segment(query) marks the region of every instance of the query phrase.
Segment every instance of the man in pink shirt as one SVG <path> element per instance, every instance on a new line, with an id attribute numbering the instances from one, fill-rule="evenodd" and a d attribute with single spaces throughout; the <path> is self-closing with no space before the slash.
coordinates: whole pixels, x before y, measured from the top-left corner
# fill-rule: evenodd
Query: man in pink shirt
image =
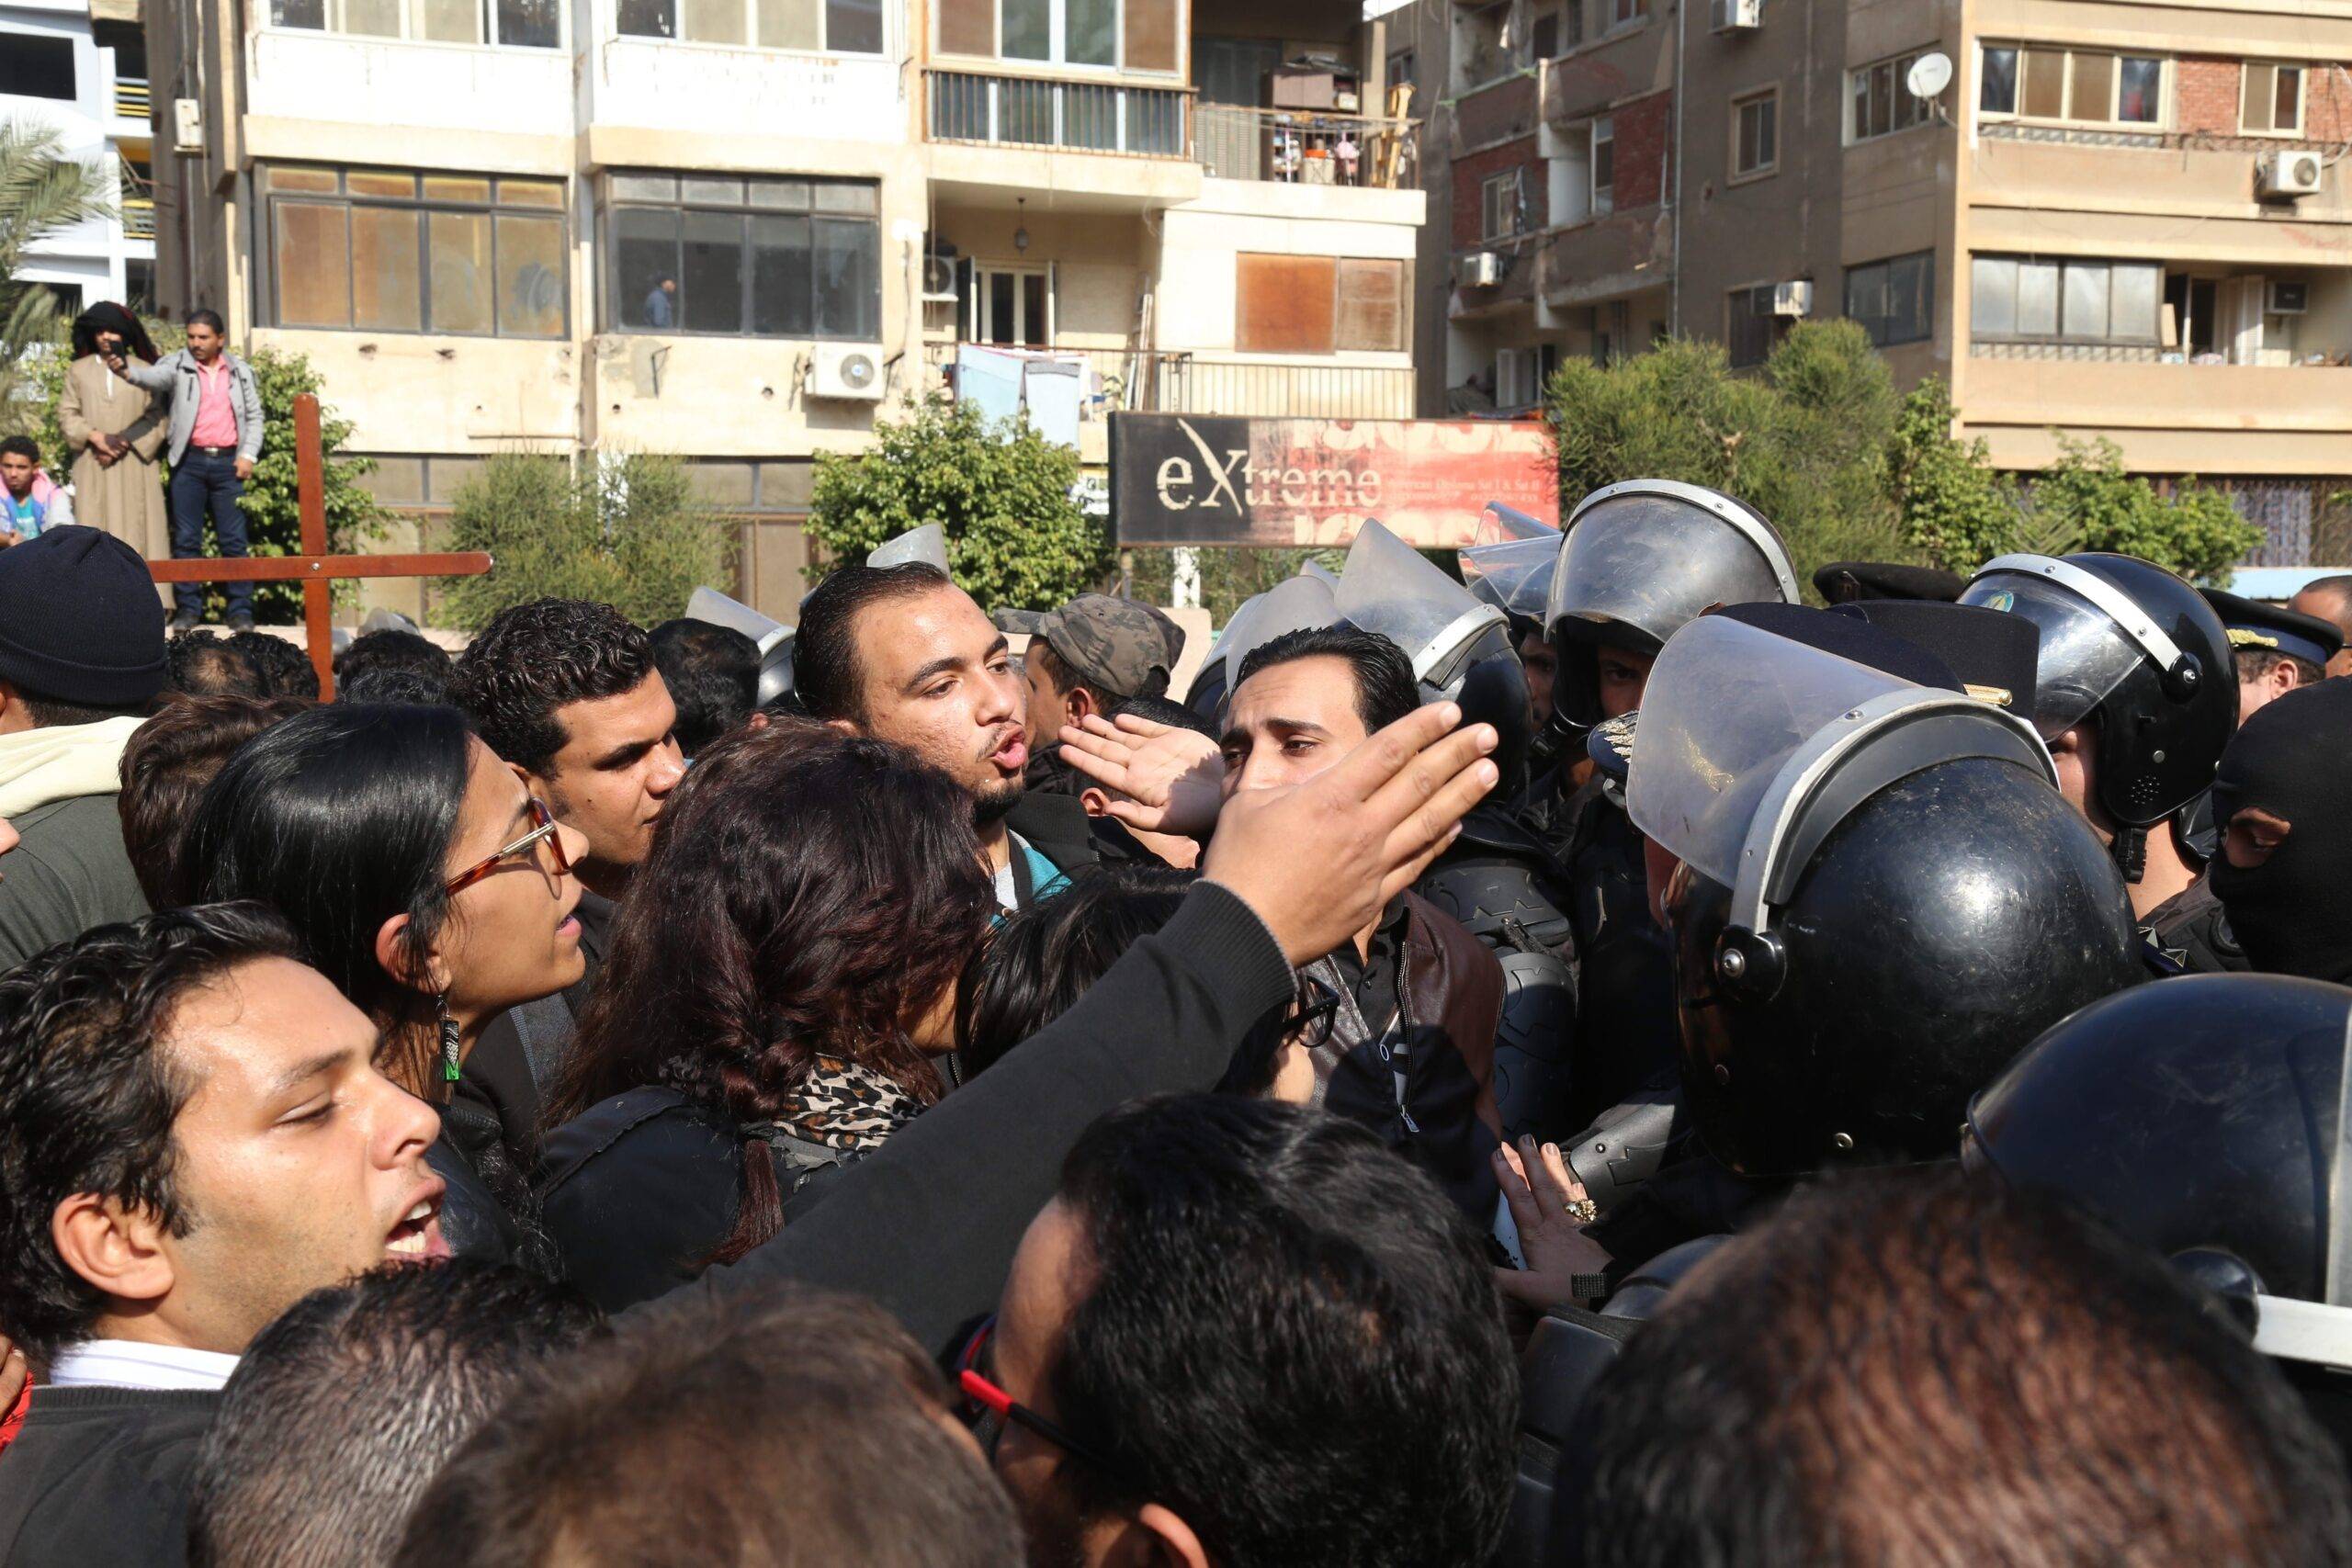
<path id="1" fill-rule="evenodd" d="M 187 347 L 149 367 L 124 360 L 118 347 L 107 361 L 116 375 L 170 400 L 167 453 L 172 470 L 168 490 L 175 558 L 201 557 L 208 514 L 223 558 L 242 558 L 249 554 L 242 492 L 262 447 L 265 422 L 255 381 L 247 364 L 225 351 L 223 325 L 216 312 L 198 309 L 186 317 Z M 185 631 L 201 621 L 203 585 L 175 584 L 172 630 Z M 232 631 L 250 628 L 254 623 L 251 583 L 225 584 L 226 624 Z"/>

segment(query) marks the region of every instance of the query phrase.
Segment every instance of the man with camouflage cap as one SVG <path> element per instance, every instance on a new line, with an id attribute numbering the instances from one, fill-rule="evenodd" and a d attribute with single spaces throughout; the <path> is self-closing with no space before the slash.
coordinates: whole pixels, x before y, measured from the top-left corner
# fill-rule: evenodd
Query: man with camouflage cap
<path id="1" fill-rule="evenodd" d="M 1059 756 L 1058 736 L 1063 726 L 1080 727 L 1089 715 L 1109 720 L 1132 699 L 1166 694 L 1182 633 L 1161 613 L 1135 601 L 1089 592 L 1040 617 L 1025 654 L 1025 730 L 1031 756 L 1028 788 L 1074 795 L 1080 786 Z"/>

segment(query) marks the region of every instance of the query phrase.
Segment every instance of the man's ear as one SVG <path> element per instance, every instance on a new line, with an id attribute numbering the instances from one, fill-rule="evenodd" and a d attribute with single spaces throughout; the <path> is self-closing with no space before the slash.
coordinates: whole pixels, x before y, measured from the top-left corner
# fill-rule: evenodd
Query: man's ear
<path id="1" fill-rule="evenodd" d="M 521 764 L 509 762 L 508 766 L 524 786 L 528 795 L 552 807 L 554 803 L 553 779 L 537 774 Z"/>
<path id="2" fill-rule="evenodd" d="M 8 682 L 0 679 L 0 734 L 7 734 L 38 728 L 17 690 Z"/>
<path id="3" fill-rule="evenodd" d="M 1102 708 L 1090 689 L 1081 683 L 1072 685 L 1063 699 L 1068 716 L 1067 722 L 1073 727 L 1081 727 L 1084 717 L 1102 715 Z"/>
<path id="4" fill-rule="evenodd" d="M 1099 786 L 1091 786 L 1080 791 L 1079 799 L 1085 815 L 1090 818 L 1102 818 L 1107 816 L 1110 797 L 1106 790 Z"/>
<path id="5" fill-rule="evenodd" d="M 1183 1519 L 1160 1504 L 1146 1504 L 1136 1516 L 1136 1523 L 1151 1543 L 1151 1560 L 1156 1568 L 1210 1568 L 1210 1559 L 1195 1533 Z"/>
<path id="6" fill-rule="evenodd" d="M 846 737 L 856 738 L 860 732 L 857 727 L 852 722 L 843 718 L 835 718 L 825 721 L 829 726 Z"/>
<path id="7" fill-rule="evenodd" d="M 133 1303 L 159 1302 L 175 1284 L 175 1269 L 162 1246 L 165 1227 L 150 1210 L 126 1208 L 118 1200 L 80 1192 L 62 1200 L 52 1213 L 51 1240 L 66 1268 L 107 1296 Z"/>

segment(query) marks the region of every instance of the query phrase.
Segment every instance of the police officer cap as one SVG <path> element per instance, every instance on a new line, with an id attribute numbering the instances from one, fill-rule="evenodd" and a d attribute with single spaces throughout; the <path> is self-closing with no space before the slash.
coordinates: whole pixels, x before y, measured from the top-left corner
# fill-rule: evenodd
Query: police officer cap
<path id="1" fill-rule="evenodd" d="M 1958 600 L 1966 581 L 1955 573 L 1932 567 L 1875 562 L 1838 562 L 1819 568 L 1811 578 L 1817 592 L 1831 605 L 1867 601 L 1924 601 L 1950 603 Z"/>
<path id="2" fill-rule="evenodd" d="M 2223 622 L 2233 652 L 2272 651 L 2296 658 L 2323 668 L 2343 648 L 2345 639 L 2339 628 L 2327 621 L 2208 587 L 2199 591 Z"/>
<path id="3" fill-rule="evenodd" d="M 1859 619 L 1930 651 L 1959 675 L 1968 694 L 2030 719 L 2035 711 L 2040 629 L 2028 619 L 1981 607 L 1929 601 L 1880 600 L 1838 604 L 1832 613 L 1839 616 Z"/>

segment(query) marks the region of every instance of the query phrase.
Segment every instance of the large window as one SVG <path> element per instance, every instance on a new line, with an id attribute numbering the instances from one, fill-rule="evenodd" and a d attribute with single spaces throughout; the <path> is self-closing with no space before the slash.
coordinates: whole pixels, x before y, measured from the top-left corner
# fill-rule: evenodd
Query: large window
<path id="1" fill-rule="evenodd" d="M 936 43 L 940 53 L 1143 72 L 1172 73 L 1180 69 L 1180 0 L 941 0 L 936 8 Z"/>
<path id="2" fill-rule="evenodd" d="M 272 165 L 263 175 L 269 239 L 266 296 L 271 321 L 277 326 L 549 339 L 567 335 L 568 251 L 564 186 L 558 181 L 381 170 Z"/>
<path id="3" fill-rule="evenodd" d="M 2294 65 L 2248 62 L 2244 69 L 2241 130 L 2248 134 L 2300 135 L 2302 124 L 2302 88 L 2304 71 Z"/>
<path id="4" fill-rule="evenodd" d="M 1972 262 L 1972 336 L 1974 340 L 2150 344 L 2158 341 L 2163 275 L 2159 265 L 2099 260 L 1979 255 Z"/>
<path id="5" fill-rule="evenodd" d="M 870 182 L 810 179 L 741 179 L 649 173 L 615 173 L 607 178 L 604 216 L 607 319 L 622 330 L 873 342 L 880 338 L 881 289 L 878 186 Z"/>
<path id="6" fill-rule="evenodd" d="M 1756 177 L 1774 172 L 1777 167 L 1777 134 L 1778 88 L 1774 87 L 1733 100 L 1734 140 L 1733 144 L 1733 177 L 1738 179 Z"/>
<path id="7" fill-rule="evenodd" d="M 556 0 L 271 0 L 271 23 L 276 27 L 424 41 L 551 49 L 560 47 L 560 8 Z"/>
<path id="8" fill-rule="evenodd" d="M 1487 177 L 1482 184 L 1482 239 L 1489 242 L 1514 237 L 1522 231 L 1522 193 L 1523 169 L 1513 168 Z"/>
<path id="9" fill-rule="evenodd" d="M 1984 114 L 2091 123 L 2158 124 L 2163 118 L 2164 62 L 2162 58 L 2045 46 L 1986 44 L 1981 51 L 1980 110 Z"/>
<path id="10" fill-rule="evenodd" d="M 1854 70 L 1850 74 L 1850 120 L 1848 138 L 1852 141 L 1871 140 L 1929 123 L 1932 113 L 1929 101 L 1914 95 L 1908 88 L 1909 73 L 1927 50 L 1917 50 Z"/>
<path id="11" fill-rule="evenodd" d="M 71 101 L 77 97 L 73 39 L 6 31 L 0 34 L 0 95 Z"/>
<path id="12" fill-rule="evenodd" d="M 618 0 L 617 28 L 620 34 L 707 43 L 840 53 L 880 54 L 886 49 L 882 0 Z"/>
<path id="13" fill-rule="evenodd" d="M 1874 344 L 1882 347 L 1923 340 L 1932 336 L 1934 253 L 1923 252 L 1847 269 L 1844 314 L 1863 327 Z"/>
<path id="14" fill-rule="evenodd" d="M 1408 265 L 1403 261 L 1244 254 L 1237 258 L 1236 348 L 1242 353 L 1326 355 L 1337 352 L 1401 352 L 1405 346 Z"/>
<path id="15" fill-rule="evenodd" d="M 1609 215 L 1613 209 L 1613 118 L 1602 116 L 1592 122 L 1589 132 L 1590 180 L 1589 212 L 1596 218 Z"/>

